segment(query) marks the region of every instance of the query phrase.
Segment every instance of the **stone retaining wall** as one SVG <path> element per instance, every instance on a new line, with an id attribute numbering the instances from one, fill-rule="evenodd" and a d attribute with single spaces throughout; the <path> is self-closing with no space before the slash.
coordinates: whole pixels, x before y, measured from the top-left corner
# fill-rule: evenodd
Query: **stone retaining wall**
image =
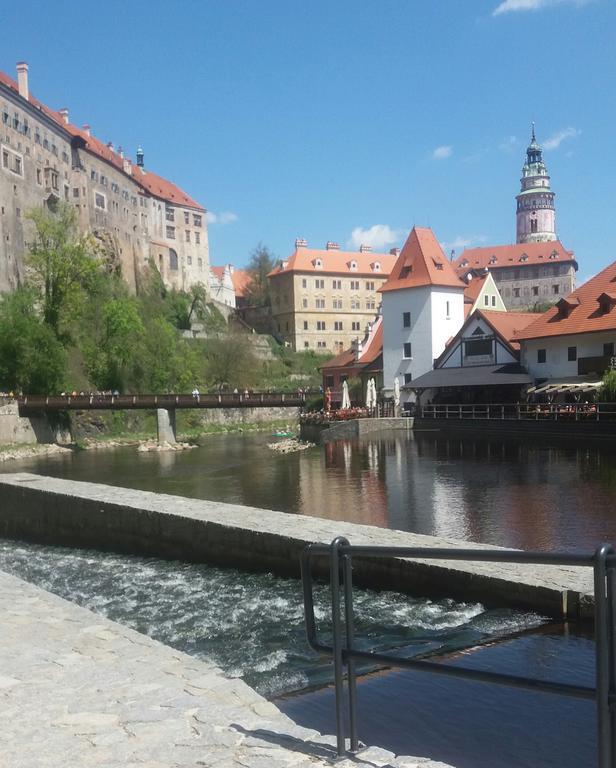
<path id="1" fill-rule="evenodd" d="M 395 430 L 412 430 L 414 418 L 400 417 L 395 418 L 374 418 L 352 419 L 345 421 L 337 421 L 321 424 L 314 424 L 306 423 L 300 425 L 300 435 L 301 439 L 317 443 L 325 443 L 343 439 L 351 439 L 386 431 Z"/>
<path id="2" fill-rule="evenodd" d="M 70 428 L 62 424 L 62 419 L 57 415 L 50 417 L 44 414 L 25 417 L 19 415 L 17 401 L 11 401 L 0 406 L 0 445 L 17 444 L 34 444 L 38 443 L 71 442 Z"/>
<path id="3" fill-rule="evenodd" d="M 275 572 L 279 574 L 299 576 L 299 555 L 309 542 L 329 543 L 340 534 L 354 544 L 418 547 L 455 547 L 491 549 L 485 545 L 254 508 L 20 473 L 0 475 L 0 536 L 21 538 L 48 543 L 97 548 Z M 488 607 L 509 606 L 533 610 L 557 618 L 583 618 L 592 616 L 592 572 L 590 568 L 410 560 L 390 557 L 377 559 L 356 559 L 353 575 L 359 585 L 394 589 L 419 595 L 481 601 Z M 319 573 L 327 574 L 327 565 L 323 558 Z"/>
<path id="4" fill-rule="evenodd" d="M 424 418 L 415 417 L 414 429 L 423 431 L 436 430 L 444 432 L 463 432 L 509 436 L 548 437 L 598 439 L 603 440 L 616 439 L 616 421 L 572 421 L 543 419 L 539 420 L 462 419 Z"/>
<path id="5" fill-rule="evenodd" d="M 213 409 L 204 409 L 197 411 L 200 422 L 204 424 L 232 425 L 241 424 L 257 424 L 278 421 L 284 421 L 296 426 L 299 416 L 299 407 L 256 407 L 254 408 L 235 408 Z"/>

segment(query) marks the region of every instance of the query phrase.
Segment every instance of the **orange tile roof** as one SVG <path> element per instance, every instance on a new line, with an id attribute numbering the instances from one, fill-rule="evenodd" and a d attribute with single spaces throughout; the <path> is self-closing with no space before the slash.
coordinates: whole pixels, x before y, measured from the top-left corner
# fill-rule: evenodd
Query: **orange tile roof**
<path id="1" fill-rule="evenodd" d="M 513 348 L 518 349 L 519 345 L 517 338 L 517 334 L 539 318 L 542 314 L 538 313 L 523 312 L 484 310 L 478 309 L 475 314 L 481 314 L 493 328 L 504 339 L 508 341 Z"/>
<path id="2" fill-rule="evenodd" d="M 131 175 L 124 170 L 124 159 L 116 152 L 92 135 L 70 123 L 66 123 L 60 113 L 49 108 L 29 93 L 28 101 L 34 108 L 38 109 L 55 122 L 64 130 L 72 136 L 81 138 L 85 143 L 85 149 L 111 164 L 153 195 L 169 202 L 204 211 L 204 207 L 191 198 L 173 183 L 149 171 L 143 171 L 133 162 Z M 17 82 L 4 73 L 0 71 L 0 82 L 19 95 Z"/>
<path id="3" fill-rule="evenodd" d="M 345 367 L 353 363 L 357 364 L 359 368 L 358 362 L 355 357 L 355 354 L 353 350 L 345 350 L 319 366 L 320 369 Z"/>
<path id="4" fill-rule="evenodd" d="M 249 295 L 249 287 L 251 284 L 253 279 L 249 272 L 242 270 L 234 269 L 232 273 L 232 280 L 233 282 L 235 295 L 241 297 L 245 297 Z"/>
<path id="5" fill-rule="evenodd" d="M 476 276 L 467 284 L 464 290 L 464 302 L 473 305 L 480 294 L 483 287 L 488 276 L 488 271 L 484 275 Z"/>
<path id="6" fill-rule="evenodd" d="M 210 266 L 210 270 L 218 279 L 222 279 L 224 277 L 224 273 L 226 268 L 225 266 Z"/>
<path id="7" fill-rule="evenodd" d="M 430 228 L 413 227 L 387 281 L 379 290 L 385 292 L 429 285 L 464 289 L 465 285 L 455 272 Z"/>
<path id="8" fill-rule="evenodd" d="M 559 240 L 537 243 L 523 243 L 467 249 L 452 263 L 459 275 L 470 269 L 527 266 L 548 263 L 554 260 L 561 262 L 572 262 L 577 271 L 577 265 L 573 252 L 566 250 Z M 550 255 L 554 252 L 558 253 L 556 259 L 551 259 Z"/>
<path id="9" fill-rule="evenodd" d="M 368 252 L 315 249 L 304 247 L 297 247 L 293 254 L 284 262 L 269 273 L 268 277 L 276 277 L 282 274 L 297 272 L 303 273 L 369 276 L 388 276 L 396 261 L 396 256 L 391 254 Z M 314 266 L 318 259 L 322 263 L 321 267 Z M 377 270 L 373 266 L 378 263 L 381 268 Z M 356 269 L 350 268 L 355 261 Z"/>
<path id="10" fill-rule="evenodd" d="M 574 291 L 540 316 L 537 320 L 517 334 L 517 339 L 528 339 L 616 330 L 616 311 L 603 312 L 598 299 L 603 294 L 613 294 L 616 289 L 616 261 Z M 567 304 L 569 308 L 567 313 L 561 311 L 561 306 Z"/>
<path id="11" fill-rule="evenodd" d="M 382 352 L 383 350 L 383 327 L 382 316 L 379 316 L 376 322 L 376 329 L 367 346 L 363 349 L 359 359 L 359 362 L 363 365 L 367 365 L 375 361 Z"/>

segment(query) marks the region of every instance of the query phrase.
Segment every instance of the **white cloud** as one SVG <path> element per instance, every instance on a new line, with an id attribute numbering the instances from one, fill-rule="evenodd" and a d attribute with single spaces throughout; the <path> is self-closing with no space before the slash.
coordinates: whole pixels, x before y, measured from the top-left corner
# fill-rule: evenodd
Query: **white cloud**
<path id="1" fill-rule="evenodd" d="M 237 221 L 238 217 L 235 213 L 227 211 L 218 214 L 211 211 L 208 211 L 206 215 L 207 221 L 210 224 L 219 224 L 223 225 L 231 223 Z"/>
<path id="2" fill-rule="evenodd" d="M 581 134 L 580 130 L 570 127 L 568 127 L 555 133 L 543 142 L 543 148 L 548 151 L 557 149 L 563 141 L 570 139 L 576 138 Z"/>
<path id="3" fill-rule="evenodd" d="M 473 235 L 465 237 L 459 235 L 449 242 L 442 242 L 441 246 L 446 253 L 452 249 L 459 250 L 463 249 L 486 242 L 487 238 L 485 235 Z"/>
<path id="4" fill-rule="evenodd" d="M 354 249 L 358 249 L 362 245 L 368 245 L 378 251 L 392 246 L 401 241 L 405 234 L 404 230 L 396 230 L 385 224 L 376 224 L 364 230 L 360 227 L 354 228 L 349 239 L 347 241 L 347 246 Z"/>
<path id="5" fill-rule="evenodd" d="M 518 140 L 516 136 L 512 135 L 507 137 L 503 140 L 499 146 L 499 149 L 506 152 L 510 152 L 517 148 Z"/>
<path id="6" fill-rule="evenodd" d="M 586 4 L 592 0 L 504 0 L 493 10 L 492 15 L 495 16 L 510 12 L 525 11 L 535 11 L 552 6 L 563 4 L 569 4 L 579 6 Z"/>
<path id="7" fill-rule="evenodd" d="M 437 159 L 440 160 L 449 158 L 453 152 L 453 147 L 450 145 L 445 145 L 437 147 L 433 150 L 432 155 L 433 159 Z"/>

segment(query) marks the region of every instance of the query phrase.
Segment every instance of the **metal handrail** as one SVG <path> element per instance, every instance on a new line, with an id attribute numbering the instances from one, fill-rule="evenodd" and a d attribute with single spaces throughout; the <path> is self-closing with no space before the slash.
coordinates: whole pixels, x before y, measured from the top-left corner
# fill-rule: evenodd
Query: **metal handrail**
<path id="1" fill-rule="evenodd" d="M 330 545 L 310 544 L 301 553 L 301 569 L 307 639 L 311 648 L 318 652 L 332 654 L 334 669 L 337 749 L 339 757 L 346 753 L 344 706 L 344 666 L 347 674 L 350 752 L 358 751 L 356 672 L 355 661 L 361 660 L 483 682 L 583 699 L 592 699 L 596 701 L 598 726 L 598 768 L 616 768 L 616 551 L 608 544 L 601 545 L 592 555 L 579 554 L 492 550 L 369 546 L 352 546 L 345 537 L 337 537 Z M 379 652 L 362 651 L 354 647 L 355 634 L 354 625 L 352 573 L 352 556 L 373 558 L 392 557 L 545 565 L 585 566 L 593 568 L 595 603 L 596 685 L 591 687 L 448 665 L 420 659 L 406 659 Z M 331 647 L 319 641 L 314 610 L 312 562 L 315 557 L 327 557 L 329 561 L 333 638 Z M 344 597 L 344 623 L 341 617 L 342 593 Z"/>
<path id="2" fill-rule="evenodd" d="M 521 420 L 587 421 L 616 420 L 616 403 L 577 403 L 571 404 L 549 403 L 508 403 L 502 404 L 492 403 L 490 404 L 433 404 L 421 406 L 419 412 L 422 418 L 445 419 Z"/>

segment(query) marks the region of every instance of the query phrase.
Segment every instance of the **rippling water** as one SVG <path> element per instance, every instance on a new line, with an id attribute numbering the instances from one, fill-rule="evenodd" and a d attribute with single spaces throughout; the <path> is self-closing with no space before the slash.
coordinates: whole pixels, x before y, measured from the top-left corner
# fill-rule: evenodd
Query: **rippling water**
<path id="1" fill-rule="evenodd" d="M 176 648 L 219 665 L 228 675 L 241 677 L 267 697 L 331 680 L 331 665 L 309 649 L 304 636 L 302 591 L 297 580 L 187 563 L 4 541 L 0 541 L 0 568 Z M 539 616 L 508 611 L 486 611 L 480 604 L 422 600 L 397 593 L 356 590 L 357 631 L 364 648 L 399 648 L 407 654 L 454 648 L 541 624 Z M 324 585 L 316 588 L 317 617 L 324 638 L 328 639 L 327 594 Z"/>
<path id="2" fill-rule="evenodd" d="M 270 435 L 221 435 L 208 437 L 198 450 L 175 453 L 136 453 L 135 448 L 81 453 L 2 464 L 0 471 L 21 470 L 199 498 L 210 499 L 436 535 L 526 549 L 590 551 L 604 540 L 616 542 L 616 446 L 562 441 L 498 439 L 476 436 L 450 437 L 438 432 L 420 432 L 416 434 L 392 433 L 355 442 L 343 441 L 295 454 L 280 455 L 267 450 Z"/>

